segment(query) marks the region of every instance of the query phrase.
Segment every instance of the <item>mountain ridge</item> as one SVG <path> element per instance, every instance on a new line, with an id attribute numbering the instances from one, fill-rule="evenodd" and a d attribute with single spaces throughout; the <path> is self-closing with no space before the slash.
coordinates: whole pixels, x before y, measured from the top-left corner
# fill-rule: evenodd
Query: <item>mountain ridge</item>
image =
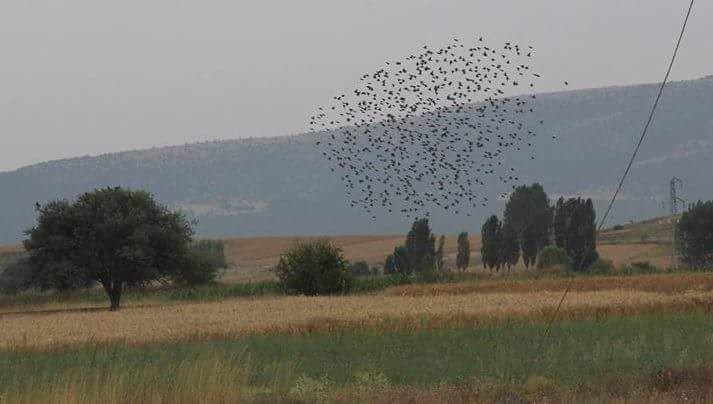
<path id="1" fill-rule="evenodd" d="M 34 203 L 59 198 L 69 199 L 97 187 L 118 185 L 152 191 L 162 203 L 181 209 L 199 220 L 198 233 L 204 236 L 365 233 L 370 234 L 402 233 L 411 219 L 378 214 L 376 220 L 347 206 L 343 186 L 314 146 L 314 140 L 326 133 L 302 133 L 278 137 L 230 139 L 101 154 L 43 162 L 0 173 L 0 207 L 0 242 L 15 242 L 22 237 L 22 230 L 32 225 Z M 551 196 L 574 195 L 593 197 L 598 208 L 605 203 L 624 168 L 658 88 L 657 83 L 538 94 L 536 105 L 537 119 L 545 120 L 547 132 L 557 134 L 558 142 L 541 141 L 536 144 L 536 159 L 531 161 L 517 155 L 510 156 L 520 169 L 523 183 L 540 181 Z M 671 83 L 667 86 L 648 139 L 643 146 L 613 213 L 613 222 L 659 215 L 665 211 L 661 204 L 668 196 L 668 180 L 674 175 L 684 179 L 684 197 L 689 200 L 708 198 L 713 191 L 713 180 L 705 175 L 713 166 L 713 79 L 697 79 Z M 434 211 L 432 221 L 439 232 L 478 231 L 484 216 L 501 211 L 502 200 L 472 211 L 469 217 Z M 493 184 L 486 190 L 494 195 L 507 190 Z"/>

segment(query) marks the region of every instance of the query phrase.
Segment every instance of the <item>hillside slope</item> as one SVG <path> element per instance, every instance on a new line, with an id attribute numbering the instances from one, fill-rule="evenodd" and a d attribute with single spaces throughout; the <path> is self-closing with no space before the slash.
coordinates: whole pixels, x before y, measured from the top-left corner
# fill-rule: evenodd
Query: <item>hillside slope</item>
<path id="1" fill-rule="evenodd" d="M 315 133 L 280 138 L 231 140 L 76 158 L 43 163 L 0 174 L 0 243 L 14 243 L 22 237 L 22 231 L 33 223 L 33 204 L 55 198 L 73 198 L 79 193 L 99 187 L 117 185 L 151 190 L 163 202 L 180 208 L 199 219 L 199 234 L 205 236 L 238 236 L 312 234 L 399 234 L 409 226 L 408 219 L 382 214 L 372 221 L 366 214 L 349 208 L 345 202 L 344 190 L 337 174 L 331 173 L 314 145 Z M 540 181 L 551 195 L 580 195 L 594 198 L 599 208 L 610 195 L 639 134 L 656 90 L 657 85 L 638 85 L 566 92 L 539 95 L 536 104 L 537 118 L 545 121 L 547 131 L 557 135 L 559 140 L 552 142 L 547 135 L 536 146 L 536 159 L 520 158 L 515 163 L 520 169 L 522 182 Z M 674 175 L 684 179 L 684 199 L 710 198 L 713 191 L 713 177 L 707 175 L 713 167 L 713 79 L 673 82 L 667 89 L 652 128 L 612 215 L 612 223 L 660 215 L 666 210 L 660 203 L 668 198 L 668 180 Z M 436 231 L 452 233 L 462 230 L 478 232 L 484 215 L 501 212 L 501 202 L 496 201 L 489 206 L 473 210 L 471 217 L 456 216 L 446 212 L 434 212 L 432 221 Z M 493 186 L 487 190 L 492 196 L 506 190 Z"/>

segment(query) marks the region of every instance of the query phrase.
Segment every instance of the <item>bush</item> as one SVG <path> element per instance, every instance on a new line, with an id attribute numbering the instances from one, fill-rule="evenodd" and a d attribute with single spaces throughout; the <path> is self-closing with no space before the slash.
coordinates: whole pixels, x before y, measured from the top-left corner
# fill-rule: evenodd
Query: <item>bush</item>
<path id="1" fill-rule="evenodd" d="M 676 246 L 680 256 L 681 260 L 687 267 L 692 268 L 700 269 L 713 266 L 713 201 L 703 202 L 699 201 L 690 209 L 683 213 L 676 227 Z"/>
<path id="2" fill-rule="evenodd" d="M 613 227 L 614 232 L 615 231 L 620 231 L 624 229 L 624 226 L 619 224 L 618 224 Z"/>
<path id="3" fill-rule="evenodd" d="M 562 266 L 569 269 L 572 265 L 571 261 L 564 249 L 556 246 L 550 245 L 541 250 L 537 258 L 537 269 L 548 269 L 557 266 Z"/>
<path id="4" fill-rule="evenodd" d="M 594 274 L 605 275 L 612 274 L 614 271 L 614 267 L 612 261 L 605 259 L 601 258 L 597 258 L 588 268 L 587 266 L 587 272 Z"/>
<path id="5" fill-rule="evenodd" d="M 224 269 L 227 265 L 225 260 L 223 242 L 219 240 L 198 240 L 190 245 L 183 263 L 179 267 L 176 273 L 173 277 L 174 282 L 180 285 L 187 286 L 191 286 L 205 284 L 213 282 L 216 278 L 220 269 Z"/>
<path id="6" fill-rule="evenodd" d="M 414 283 L 412 277 L 404 274 L 396 273 L 396 274 L 368 277 L 357 278 L 353 280 L 350 289 L 350 293 L 370 293 L 384 290 L 391 287 Z"/>
<path id="7" fill-rule="evenodd" d="M 31 288 L 31 279 L 32 271 L 27 258 L 23 258 L 8 265 L 3 272 L 0 273 L 0 293 L 5 294 L 14 294 Z"/>
<path id="8" fill-rule="evenodd" d="M 632 268 L 633 268 L 639 273 L 653 273 L 660 272 L 659 268 L 652 264 L 648 261 L 635 261 L 630 264 Z"/>
<path id="9" fill-rule="evenodd" d="M 371 275 L 370 267 L 367 262 L 363 261 L 360 261 L 349 264 L 348 268 L 348 272 L 351 277 L 363 277 Z"/>
<path id="10" fill-rule="evenodd" d="M 281 255 L 275 271 L 285 291 L 294 294 L 317 295 L 341 293 L 350 289 L 351 279 L 347 271 L 347 263 L 343 255 L 343 251 L 328 240 L 317 240 L 315 241 L 300 242 Z"/>
<path id="11" fill-rule="evenodd" d="M 444 278 L 447 271 L 441 269 L 434 265 L 430 265 L 422 268 L 416 275 L 417 280 L 421 282 L 427 283 L 431 283 L 436 282 Z"/>
<path id="12" fill-rule="evenodd" d="M 51 262 L 47 262 L 42 265 L 35 263 L 28 257 L 23 257 L 8 266 L 0 275 L 0 293 L 9 294 L 14 294 L 22 291 L 33 290 L 45 291 L 53 289 L 59 292 L 65 292 L 88 287 L 92 285 L 93 281 L 86 279 L 78 268 L 66 260 Z"/>
<path id="13" fill-rule="evenodd" d="M 629 264 L 624 265 L 619 268 L 617 272 L 623 275 L 631 275 L 646 274 L 659 273 L 662 271 L 648 261 L 636 261 Z"/>

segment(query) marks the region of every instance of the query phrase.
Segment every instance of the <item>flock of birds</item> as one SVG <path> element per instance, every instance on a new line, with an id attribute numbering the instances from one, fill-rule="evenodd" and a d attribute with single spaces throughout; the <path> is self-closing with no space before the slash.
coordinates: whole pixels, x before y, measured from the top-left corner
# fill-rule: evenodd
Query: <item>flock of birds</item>
<path id="1" fill-rule="evenodd" d="M 507 41 L 502 47 L 488 47 L 481 37 L 468 46 L 458 39 L 436 50 L 424 45 L 418 52 L 400 60 L 388 62 L 375 72 L 363 75 L 355 89 L 334 97 L 331 105 L 319 107 L 309 121 L 311 132 L 321 132 L 316 143 L 331 166 L 331 170 L 339 173 L 346 187 L 347 199 L 352 207 L 362 208 L 375 217 L 376 210 L 397 211 L 408 217 L 427 217 L 435 209 L 468 214 L 470 208 L 488 204 L 488 185 L 495 181 L 514 187 L 519 180 L 516 168 L 505 162 L 510 153 L 529 149 L 529 158 L 534 159 L 532 151 L 537 137 L 536 129 L 545 123 L 533 116 L 535 94 L 510 96 L 511 93 L 531 91 L 540 75 L 532 70 L 529 63 L 535 49 Z"/>

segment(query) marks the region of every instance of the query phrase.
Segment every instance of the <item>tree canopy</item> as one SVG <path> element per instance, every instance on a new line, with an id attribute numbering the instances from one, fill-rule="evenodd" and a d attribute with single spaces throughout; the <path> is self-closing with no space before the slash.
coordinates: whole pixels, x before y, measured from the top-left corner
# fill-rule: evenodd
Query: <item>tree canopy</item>
<path id="1" fill-rule="evenodd" d="M 411 229 L 407 235 L 404 247 L 405 249 L 406 260 L 409 266 L 408 271 L 410 273 L 416 272 L 417 273 L 421 272 L 428 267 L 434 265 L 437 259 L 436 242 L 436 237 L 432 234 L 428 219 L 423 218 L 414 220 Z"/>
<path id="2" fill-rule="evenodd" d="M 676 242 L 677 250 L 683 263 L 689 267 L 698 268 L 707 267 L 713 265 L 713 201 L 703 202 L 699 201 L 688 210 L 682 214 L 676 228 Z"/>
<path id="3" fill-rule="evenodd" d="M 566 200 L 560 198 L 556 204 L 554 221 L 555 237 L 556 244 L 565 251 L 572 262 L 572 266 L 575 271 L 581 271 L 586 269 L 599 257 L 596 248 L 596 214 L 591 199 L 573 198 Z"/>
<path id="4" fill-rule="evenodd" d="M 481 260 L 485 268 L 487 268 L 499 270 L 502 264 L 501 252 L 499 239 L 502 225 L 498 217 L 493 214 L 483 225 L 481 231 Z"/>
<path id="5" fill-rule="evenodd" d="M 46 282 L 40 285 L 45 288 L 68 288 L 98 282 L 109 296 L 111 309 L 118 309 L 123 288 L 144 286 L 152 282 L 164 280 L 184 265 L 193 232 L 190 224 L 181 213 L 171 211 L 156 202 L 150 193 L 119 188 L 105 188 L 81 195 L 74 203 L 55 201 L 36 206 L 38 214 L 37 224 L 26 232 L 25 247 L 29 254 L 29 262 Z"/>
<path id="6" fill-rule="evenodd" d="M 513 230 L 522 252 L 523 260 L 526 266 L 534 265 L 537 255 L 549 242 L 552 219 L 552 209 L 543 187 L 537 182 L 529 186 L 525 185 L 517 187 L 510 196 L 505 206 L 503 223 Z"/>
<path id="7" fill-rule="evenodd" d="M 457 242 L 457 248 L 456 267 L 464 272 L 468 268 L 470 259 L 470 244 L 468 234 L 467 232 L 463 232 L 458 235 Z"/>

